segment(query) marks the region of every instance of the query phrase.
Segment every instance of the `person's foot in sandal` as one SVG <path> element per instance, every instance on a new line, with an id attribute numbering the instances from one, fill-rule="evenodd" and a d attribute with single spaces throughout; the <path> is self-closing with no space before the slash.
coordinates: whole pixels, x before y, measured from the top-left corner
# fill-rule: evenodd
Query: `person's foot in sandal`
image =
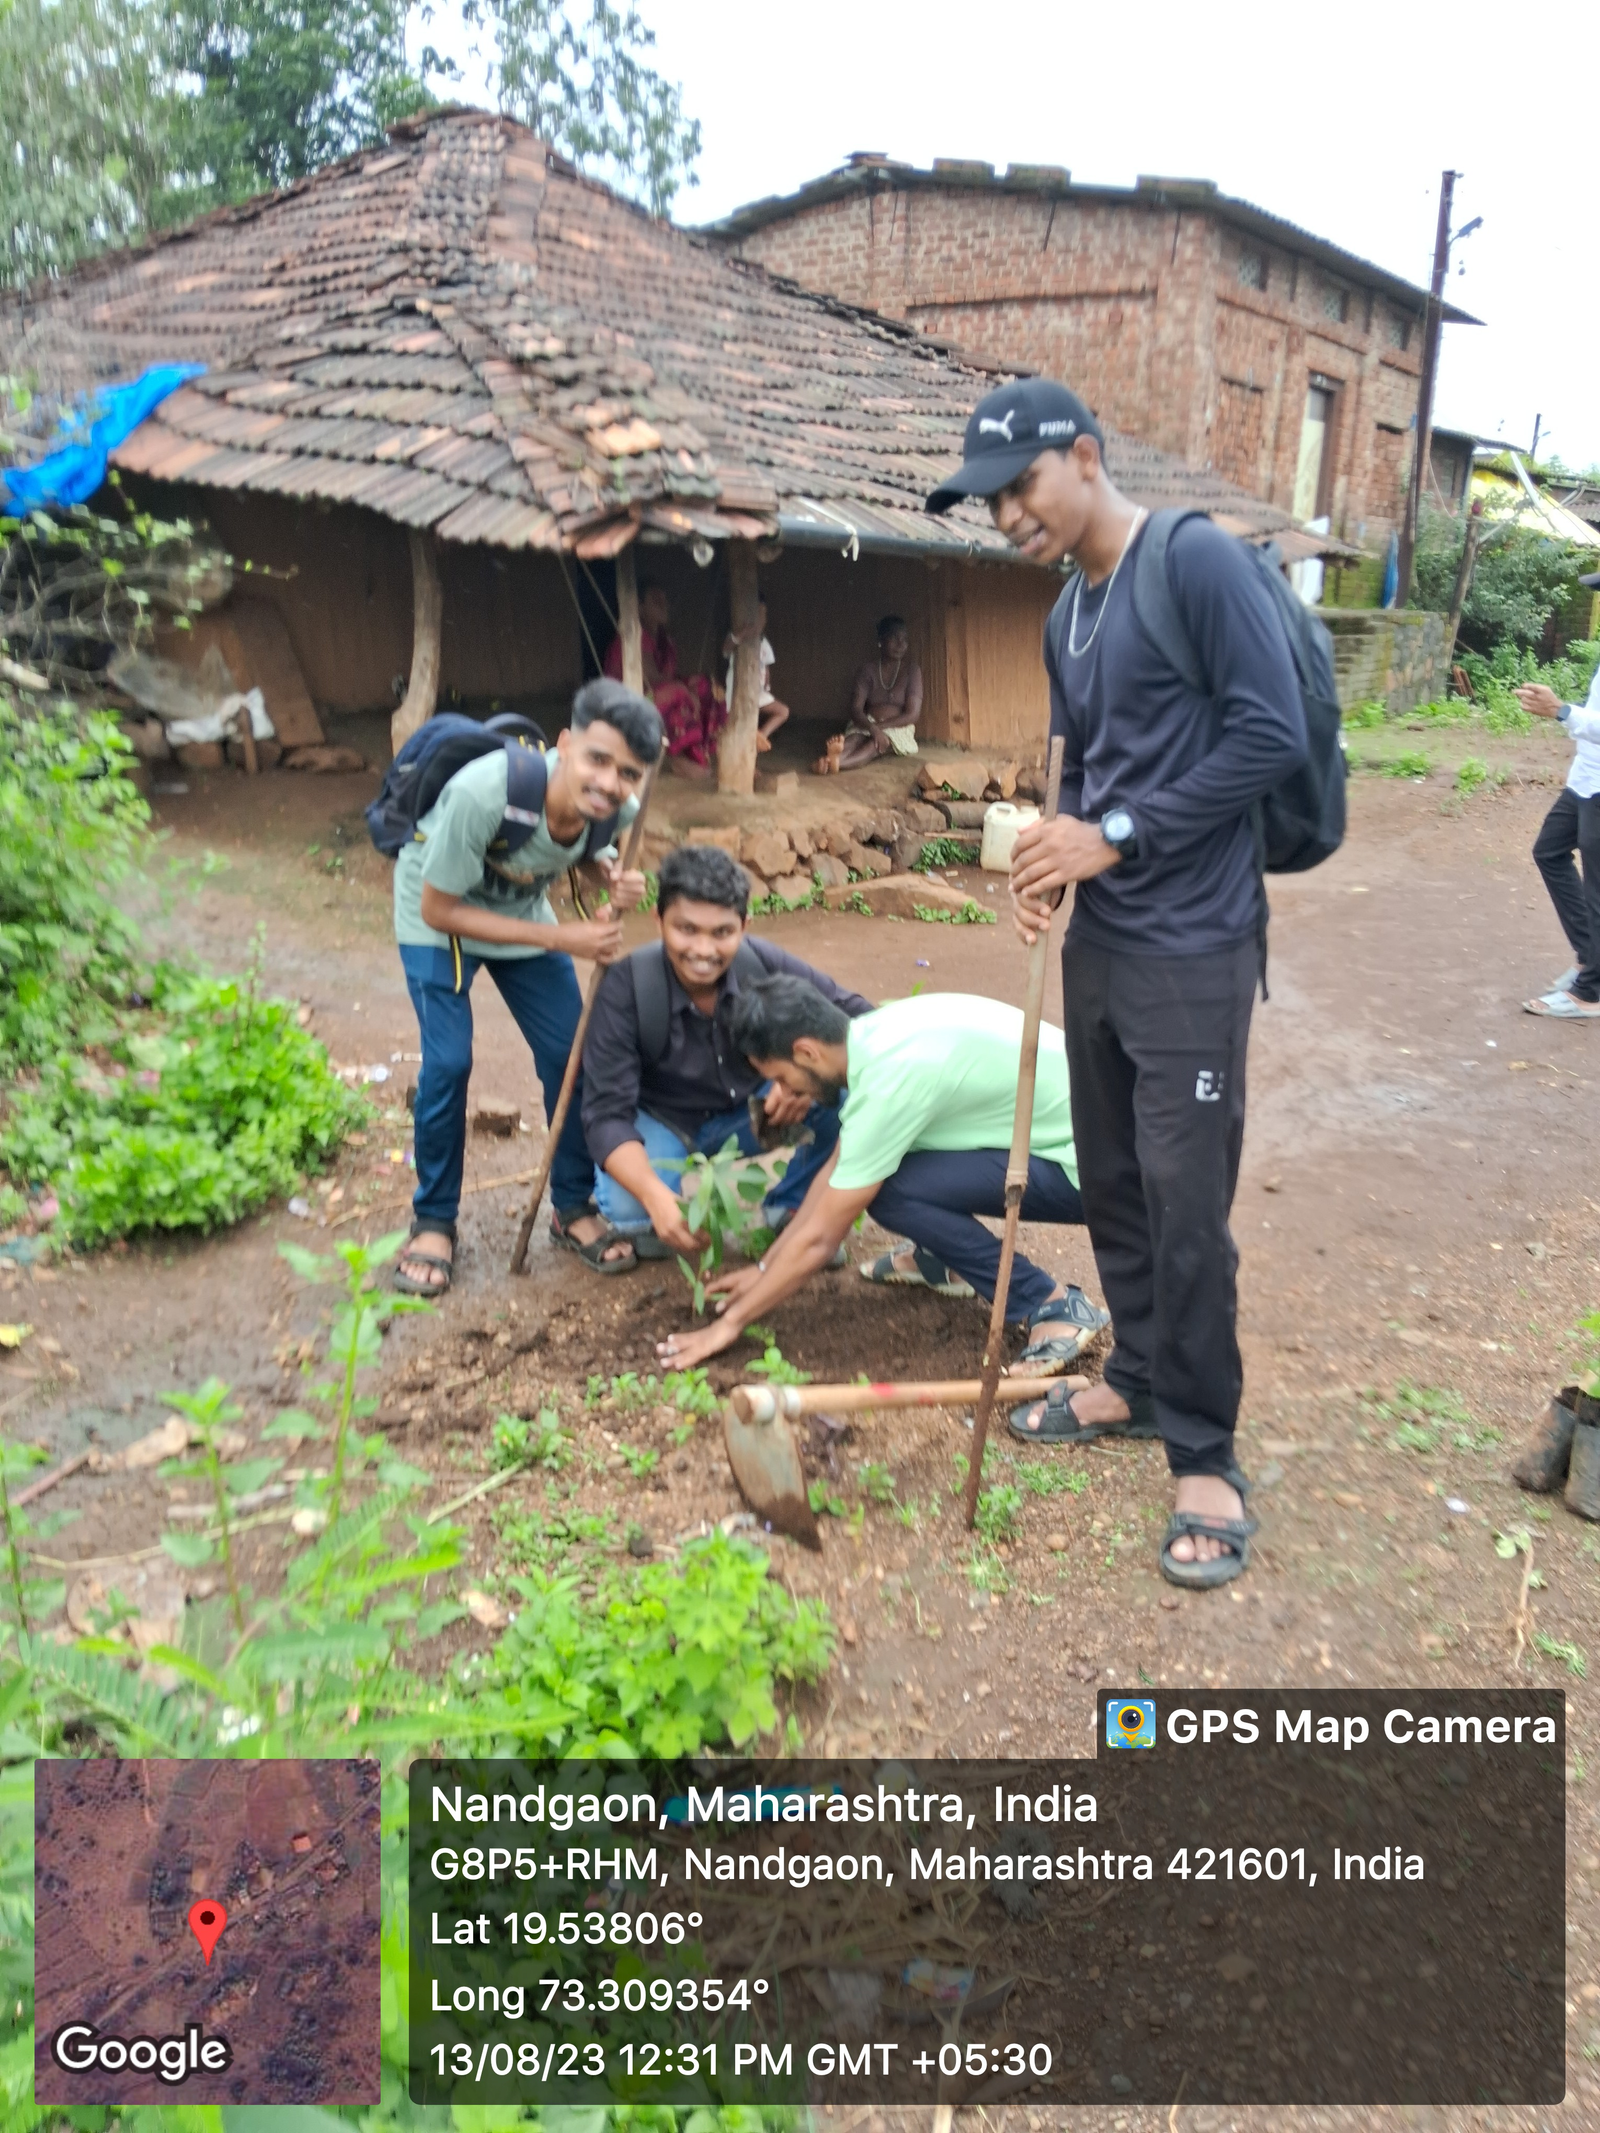
<path id="1" fill-rule="evenodd" d="M 1558 990 L 1523 1002 L 1523 1010 L 1528 1013 L 1549 1018 L 1579 1021 L 1600 1021 L 1600 1002 L 1587 1001 L 1570 990 Z"/>
<path id="2" fill-rule="evenodd" d="M 1185 1476 L 1178 1479 L 1176 1503 L 1160 1553 L 1160 1569 L 1170 1583 L 1205 1590 L 1235 1580 L 1250 1564 L 1250 1538 L 1257 1531 L 1256 1522 L 1247 1515 L 1245 1497 L 1248 1487 L 1242 1475 L 1235 1474 L 1233 1481 L 1220 1476 Z"/>
<path id="3" fill-rule="evenodd" d="M 1010 1412 L 1010 1433 L 1021 1441 L 1058 1445 L 1092 1443 L 1103 1438 L 1150 1440 L 1158 1436 L 1153 1404 L 1148 1392 L 1126 1398 L 1103 1381 L 1086 1386 L 1080 1382 L 1055 1386 L 1047 1398 L 1019 1405 Z"/>
<path id="4" fill-rule="evenodd" d="M 969 1298 L 976 1294 L 973 1286 L 931 1252 L 908 1243 L 858 1268 L 863 1278 L 880 1285 L 922 1285 L 940 1295 L 953 1298 Z"/>
<path id="5" fill-rule="evenodd" d="M 406 1244 L 398 1258 L 392 1286 L 401 1294 L 423 1297 L 441 1297 L 449 1291 L 453 1278 L 453 1261 L 456 1238 L 455 1226 L 414 1221 Z"/>
<path id="6" fill-rule="evenodd" d="M 550 1236 L 553 1245 L 575 1253 L 593 1270 L 604 1276 L 620 1275 L 632 1270 L 640 1263 L 632 1239 L 615 1230 L 591 1205 L 552 1213 Z"/>
<path id="7" fill-rule="evenodd" d="M 1109 1313 L 1093 1305 L 1082 1290 L 1070 1284 L 1033 1314 L 1028 1321 L 1028 1340 L 1016 1367 L 1019 1374 L 1044 1375 L 1065 1371 L 1085 1353 L 1110 1321 Z"/>

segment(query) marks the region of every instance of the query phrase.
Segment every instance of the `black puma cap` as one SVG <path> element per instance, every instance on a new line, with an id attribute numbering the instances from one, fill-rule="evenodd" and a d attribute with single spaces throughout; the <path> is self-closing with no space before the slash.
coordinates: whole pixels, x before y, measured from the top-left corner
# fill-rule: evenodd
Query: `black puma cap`
<path id="1" fill-rule="evenodd" d="M 1055 381 L 1027 378 L 993 391 L 979 402 L 966 426 L 963 465 L 928 497 L 925 510 L 938 515 L 965 496 L 991 497 L 1014 480 L 1045 451 L 1068 449 L 1080 435 L 1089 435 L 1103 448 L 1103 433 L 1093 414 L 1075 393 Z"/>

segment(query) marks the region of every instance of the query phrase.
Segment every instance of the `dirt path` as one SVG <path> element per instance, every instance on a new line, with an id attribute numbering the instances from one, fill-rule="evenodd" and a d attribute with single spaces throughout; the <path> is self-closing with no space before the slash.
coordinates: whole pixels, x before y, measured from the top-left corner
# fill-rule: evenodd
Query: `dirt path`
<path id="1" fill-rule="evenodd" d="M 839 1503 L 820 1559 L 779 1544 L 784 1579 L 828 1598 L 844 1630 L 840 1661 L 804 1720 L 809 1738 L 837 1748 L 1089 1753 L 1100 1685 L 1440 1685 L 1532 1680 L 1570 1684 L 1570 2092 L 1564 2112 L 1494 2112 L 1495 2125 L 1600 2124 L 1600 1986 L 1595 1983 L 1598 1728 L 1578 1667 L 1600 1656 L 1600 1531 L 1510 1485 L 1509 1458 L 1574 1360 L 1567 1329 L 1600 1298 L 1600 1038 L 1519 1012 L 1567 958 L 1528 850 L 1562 757 L 1544 738 L 1489 746 L 1511 782 L 1458 801 L 1446 781 L 1357 780 L 1348 847 L 1322 870 L 1274 885 L 1270 1004 L 1256 1011 L 1249 1132 L 1237 1207 L 1246 1390 L 1239 1447 L 1262 1523 L 1254 1574 L 1218 1596 L 1180 1595 L 1161 1583 L 1154 1556 L 1170 1493 L 1157 1449 L 1002 1458 L 995 1479 L 1022 1489 L 1019 1536 L 973 1570 L 952 1502 L 961 1418 L 926 1414 L 869 1420 L 815 1467 Z M 409 1455 L 456 1489 L 483 1467 L 482 1433 L 501 1406 L 526 1413 L 553 1389 L 594 1454 L 576 1499 L 663 1544 L 739 1511 L 711 1424 L 679 1448 L 661 1418 L 582 1409 L 586 1376 L 651 1368 L 651 1342 L 684 1314 L 684 1290 L 670 1266 L 602 1284 L 537 1243 L 529 1281 L 504 1274 L 521 1194 L 503 1189 L 467 1200 L 459 1288 L 439 1314 L 395 1331 L 382 1418 Z M 280 1237 L 326 1245 L 329 1234 L 275 1211 L 224 1240 L 115 1255 L 41 1279 L 0 1311 L 34 1321 L 30 1384 L 0 1363 L 7 1427 L 70 1454 L 91 1427 L 112 1444 L 159 1421 L 163 1387 L 226 1376 L 257 1424 L 293 1392 L 282 1345 L 312 1332 L 318 1309 L 273 1256 Z M 367 782 L 272 779 L 246 825 L 235 778 L 169 803 L 175 850 L 220 849 L 230 864 L 166 922 L 219 961 L 237 959 L 264 918 L 269 980 L 307 1000 L 335 1058 L 409 1076 L 416 1039 L 386 924 L 386 872 L 351 829 Z M 866 1287 L 852 1270 L 774 1323 L 784 1354 L 813 1371 L 923 1374 L 969 1368 L 982 1342 L 979 1308 Z M 762 928 L 877 998 L 925 985 L 1020 996 L 1024 960 L 1005 929 L 934 927 L 807 913 Z M 153 1539 L 164 1491 L 81 1478 L 58 1492 L 85 1512 L 62 1543 L 80 1557 Z M 482 1002 L 476 1089 L 531 1105 L 520 1046 L 497 997 Z M 340 1167 L 341 1208 L 398 1186 L 399 1112 Z M 1536 1649 L 1511 1673 L 1522 1564 L 1496 1555 L 1495 1533 L 1527 1528 L 1539 1577 L 1525 1628 L 1568 1654 Z M 477 1178 L 528 1168 L 538 1135 L 469 1144 Z M 501 1491 L 535 1552 L 551 1512 L 542 1478 Z M 1053 1233 L 1038 1255 L 1096 1292 L 1082 1234 Z M 486 1510 L 473 1535 L 473 1579 L 516 1564 Z M 895 1502 L 863 1501 L 861 1460 L 888 1470 Z M 1402 1384 L 1434 1396 L 1422 1425 L 1394 1413 Z M 656 1448 L 655 1471 L 633 1479 L 621 1446 Z M 1185 2110 L 1182 2126 L 1218 2128 L 1251 2115 Z M 1105 2120 L 1132 2132 L 1166 2117 L 1129 2109 Z M 1466 2114 L 1416 2112 L 1408 2126 L 1477 2123 Z"/>

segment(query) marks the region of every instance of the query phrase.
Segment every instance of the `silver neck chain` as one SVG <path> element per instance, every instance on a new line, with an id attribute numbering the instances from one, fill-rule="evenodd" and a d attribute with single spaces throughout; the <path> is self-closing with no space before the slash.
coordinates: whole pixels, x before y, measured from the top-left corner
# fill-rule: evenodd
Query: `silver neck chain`
<path id="1" fill-rule="evenodd" d="M 1066 649 L 1069 657 L 1075 659 L 1085 656 L 1094 642 L 1108 607 L 1116 576 L 1147 514 L 1142 506 L 1135 513 L 1121 551 L 1106 584 L 1104 599 L 1086 640 L 1080 647 L 1075 641 L 1080 599 L 1085 577 L 1080 571 L 1069 618 L 1069 631 Z"/>

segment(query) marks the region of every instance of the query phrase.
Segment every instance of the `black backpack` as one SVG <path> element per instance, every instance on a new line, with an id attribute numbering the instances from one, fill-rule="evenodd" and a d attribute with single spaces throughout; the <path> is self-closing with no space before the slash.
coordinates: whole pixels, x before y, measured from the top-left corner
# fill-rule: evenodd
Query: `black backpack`
<path id="1" fill-rule="evenodd" d="M 1342 716 L 1337 697 L 1331 638 L 1325 626 L 1288 585 L 1278 566 L 1276 551 L 1245 547 L 1274 601 L 1295 664 L 1309 742 L 1308 760 L 1252 808 L 1258 863 L 1264 872 L 1291 873 L 1310 870 L 1332 855 L 1342 843 L 1346 826 L 1346 763 L 1341 741 Z M 1172 594 L 1166 561 L 1172 533 L 1186 520 L 1206 514 L 1170 508 L 1152 514 L 1135 558 L 1132 589 L 1135 616 L 1147 636 L 1195 693 L 1211 697 L 1210 683 Z"/>
<path id="2" fill-rule="evenodd" d="M 666 1055 L 670 1033 L 670 1000 L 666 952 L 661 942 L 653 942 L 633 952 L 627 960 L 633 986 L 642 1057 L 653 1065 Z M 742 940 L 729 969 L 743 986 L 769 975 L 769 968 L 749 936 Z"/>
<path id="3" fill-rule="evenodd" d="M 447 782 L 470 761 L 503 748 L 507 757 L 507 808 L 487 856 L 502 858 L 526 843 L 543 817 L 547 776 L 544 733 L 533 721 L 508 712 L 481 722 L 459 713 L 440 713 L 427 720 L 399 751 L 385 773 L 378 795 L 366 810 L 367 825 L 376 850 L 393 859 L 416 835 L 418 822 L 435 806 Z M 589 824 L 581 859 L 590 859 L 615 842 L 618 816 Z"/>

